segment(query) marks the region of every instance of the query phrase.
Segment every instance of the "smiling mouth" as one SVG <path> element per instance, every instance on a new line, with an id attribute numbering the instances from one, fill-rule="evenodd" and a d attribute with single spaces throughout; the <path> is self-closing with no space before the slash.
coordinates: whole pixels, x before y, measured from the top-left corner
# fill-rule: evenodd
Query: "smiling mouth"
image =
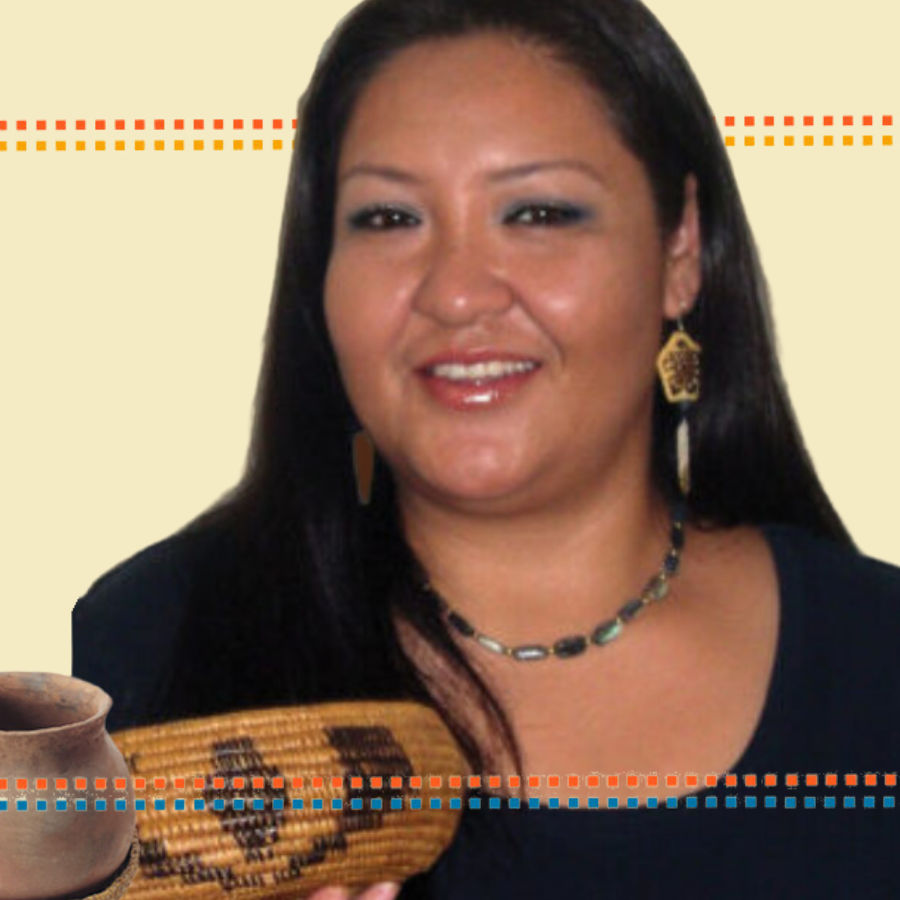
<path id="1" fill-rule="evenodd" d="M 521 391 L 535 376 L 541 368 L 541 364 L 533 361 L 493 361 L 468 365 L 453 363 L 440 364 L 419 371 L 431 397 L 441 405 L 457 411 L 485 410 L 505 405 Z"/>
<path id="2" fill-rule="evenodd" d="M 491 361 L 469 365 L 458 363 L 446 363 L 433 366 L 426 370 L 426 374 L 432 377 L 445 379 L 452 382 L 479 385 L 485 384 L 512 376 L 529 373 L 539 368 L 540 364 L 533 361 L 518 361 L 512 362 Z"/>

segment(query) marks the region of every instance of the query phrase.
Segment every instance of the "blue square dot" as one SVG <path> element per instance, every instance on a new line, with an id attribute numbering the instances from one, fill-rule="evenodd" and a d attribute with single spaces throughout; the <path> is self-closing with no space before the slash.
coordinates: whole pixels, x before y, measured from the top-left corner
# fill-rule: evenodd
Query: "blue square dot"
<path id="1" fill-rule="evenodd" d="M 796 808 L 796 797 L 787 797 L 784 804 L 785 808 L 792 809 Z"/>
<path id="2" fill-rule="evenodd" d="M 284 799 L 279 797 L 280 798 L 274 798 L 272 802 L 272 808 L 275 810 L 284 810 Z"/>
<path id="3" fill-rule="evenodd" d="M 883 806 L 886 808 L 895 808 L 895 798 L 892 796 L 885 796 L 884 799 Z"/>
<path id="4" fill-rule="evenodd" d="M 697 796 L 690 796 L 686 798 L 686 806 L 689 808 L 697 808 Z"/>
<path id="5" fill-rule="evenodd" d="M 474 797 L 469 799 L 469 808 L 474 809 L 480 809 L 481 805 L 481 799 Z"/>
<path id="6" fill-rule="evenodd" d="M 201 811 L 205 810 L 205 800 L 201 798 L 196 798 L 193 802 L 193 806 L 194 810 L 198 810 Z"/>
<path id="7" fill-rule="evenodd" d="M 591 809 L 599 809 L 599 798 L 593 797 L 588 799 L 588 807 Z"/>
<path id="8" fill-rule="evenodd" d="M 42 799 L 36 801 L 36 809 L 39 811 L 47 811 L 47 801 Z"/>
<path id="9" fill-rule="evenodd" d="M 726 796 L 726 808 L 737 808 L 737 797 L 732 795 Z"/>
<path id="10" fill-rule="evenodd" d="M 56 802 L 56 809 L 59 811 L 65 811 L 67 808 L 67 801 L 63 799 L 58 799 Z M 4 805 L 0 808 L 5 809 L 5 801 L 2 801 Z"/>
<path id="11" fill-rule="evenodd" d="M 864 799 L 864 808 L 875 808 L 875 798 L 872 796 L 866 796 Z"/>
<path id="12" fill-rule="evenodd" d="M 553 798 L 549 798 L 548 804 L 551 809 L 559 809 L 559 798 Z"/>
<path id="13" fill-rule="evenodd" d="M 409 808 L 411 809 L 420 810 L 422 807 L 422 802 L 420 798 L 411 798 L 409 802 Z"/>
<path id="14" fill-rule="evenodd" d="M 394 797 L 396 798 L 391 798 L 391 809 L 402 809 L 403 807 L 402 802 L 402 798 L 398 798 Z"/>
<path id="15" fill-rule="evenodd" d="M 748 808 L 757 808 L 757 798 L 754 796 L 747 796 L 744 801 L 745 807 Z"/>
<path id="16" fill-rule="evenodd" d="M 87 807 L 86 800 L 82 799 L 76 799 L 76 811 L 86 811 Z"/>
<path id="17" fill-rule="evenodd" d="M 313 810 L 323 810 L 323 802 L 322 798 L 313 798 Z"/>
<path id="18" fill-rule="evenodd" d="M 304 807 L 304 803 L 303 799 L 297 798 L 292 801 L 292 809 L 298 810 L 302 810 Z"/>
<path id="19" fill-rule="evenodd" d="M 668 797 L 666 803 L 667 808 L 677 808 L 678 804 L 678 798 L 674 797 Z"/>
<path id="20" fill-rule="evenodd" d="M 520 797 L 511 797 L 508 804 L 509 808 L 516 809 L 520 808 Z"/>
<path id="21" fill-rule="evenodd" d="M 342 798 L 332 798 L 332 802 L 331 806 L 332 810 L 343 810 L 343 802 Z"/>
<path id="22" fill-rule="evenodd" d="M 765 797 L 765 808 L 777 808 L 777 797 L 769 795 Z"/>
<path id="23" fill-rule="evenodd" d="M 654 797 L 647 798 L 647 807 L 651 809 L 656 809 L 658 806 L 658 798 Z"/>
<path id="24" fill-rule="evenodd" d="M 165 810 L 165 799 L 155 799 L 154 802 L 154 810 Z"/>
<path id="25" fill-rule="evenodd" d="M 441 798 L 430 798 L 430 809 L 442 809 L 442 802 Z"/>
<path id="26" fill-rule="evenodd" d="M 26 800 L 16 800 L 16 809 L 19 811 L 26 811 L 28 807 Z"/>
<path id="27" fill-rule="evenodd" d="M 222 811 L 225 807 L 225 803 L 223 798 L 214 798 L 214 809 L 218 811 Z"/>
<path id="28" fill-rule="evenodd" d="M 489 808 L 494 809 L 499 809 L 501 806 L 501 802 L 499 797 L 491 797 L 489 801 Z"/>
<path id="29" fill-rule="evenodd" d="M 95 809 L 98 811 L 106 811 L 106 799 L 99 799 L 95 801 Z"/>
<path id="30" fill-rule="evenodd" d="M 718 804 L 717 797 L 713 796 L 708 796 L 705 801 L 705 806 L 708 808 L 717 808 Z"/>
<path id="31" fill-rule="evenodd" d="M 238 810 L 244 810 L 245 803 L 244 798 L 236 797 L 233 800 L 233 809 Z"/>
<path id="32" fill-rule="evenodd" d="M 804 808 L 816 808 L 816 797 L 804 797 Z"/>
<path id="33" fill-rule="evenodd" d="M 185 800 L 180 798 L 175 800 L 175 811 L 185 811 Z"/>
<path id="34" fill-rule="evenodd" d="M 351 808 L 356 810 L 362 809 L 362 799 L 358 797 L 351 800 Z"/>
<path id="35" fill-rule="evenodd" d="M 835 808 L 835 799 L 832 795 L 824 798 L 824 807 L 831 809 Z"/>
<path id="36" fill-rule="evenodd" d="M 141 798 L 135 800 L 135 811 L 146 811 L 146 800 Z"/>
<path id="37" fill-rule="evenodd" d="M 0 801 L 0 811 L 7 811 L 8 805 L 8 801 L 4 799 Z M 60 802 L 64 802 L 66 801 L 62 801 Z"/>
<path id="38" fill-rule="evenodd" d="M 529 808 L 539 808 L 540 802 L 538 798 L 529 798 Z"/>
<path id="39" fill-rule="evenodd" d="M 253 810 L 264 810 L 264 798 L 254 798 L 253 803 Z"/>
<path id="40" fill-rule="evenodd" d="M 450 798 L 450 808 L 457 810 L 461 809 L 461 798 Z"/>
<path id="41" fill-rule="evenodd" d="M 851 796 L 844 796 L 844 808 L 855 808 L 856 802 L 855 797 Z"/>
<path id="42" fill-rule="evenodd" d="M 567 806 L 571 809 L 579 809 L 579 802 L 578 798 L 571 797 L 573 798 L 568 798 Z"/>
<path id="43" fill-rule="evenodd" d="M 115 809 L 118 811 L 123 811 L 127 810 L 127 801 L 124 799 L 117 799 L 115 802 Z"/>
<path id="44" fill-rule="evenodd" d="M 608 808 L 614 809 L 618 808 L 618 798 L 614 797 L 610 797 L 608 800 Z"/>

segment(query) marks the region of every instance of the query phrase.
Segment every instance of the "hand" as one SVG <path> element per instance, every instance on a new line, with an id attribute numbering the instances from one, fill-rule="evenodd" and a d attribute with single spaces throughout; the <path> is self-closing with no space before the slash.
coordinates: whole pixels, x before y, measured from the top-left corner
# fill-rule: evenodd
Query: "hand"
<path id="1" fill-rule="evenodd" d="M 382 882 L 371 887 L 360 893 L 352 895 L 347 888 L 336 886 L 329 886 L 318 890 L 308 897 L 307 900 L 394 900 L 400 889 L 400 884 L 393 882 Z"/>

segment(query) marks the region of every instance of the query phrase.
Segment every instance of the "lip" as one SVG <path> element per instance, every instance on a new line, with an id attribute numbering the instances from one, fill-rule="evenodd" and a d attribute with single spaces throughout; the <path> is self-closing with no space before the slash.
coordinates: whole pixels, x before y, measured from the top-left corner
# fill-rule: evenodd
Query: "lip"
<path id="1" fill-rule="evenodd" d="M 526 372 L 513 373 L 497 378 L 487 378 L 470 381 L 455 381 L 431 374 L 427 366 L 419 370 L 418 374 L 430 397 L 444 407 L 458 411 L 471 411 L 488 410 L 506 405 L 528 385 L 542 371 L 539 363 L 536 368 Z M 527 357 L 494 356 L 489 359 L 509 361 L 513 359 L 527 361 Z M 453 357 L 446 362 L 460 362 L 459 357 Z M 468 362 L 474 361 L 469 357 Z"/>

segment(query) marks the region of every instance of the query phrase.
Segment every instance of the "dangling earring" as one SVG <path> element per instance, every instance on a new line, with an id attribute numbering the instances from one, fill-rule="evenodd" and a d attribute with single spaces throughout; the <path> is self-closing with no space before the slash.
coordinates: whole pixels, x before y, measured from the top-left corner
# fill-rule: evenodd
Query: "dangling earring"
<path id="1" fill-rule="evenodd" d="M 676 433 L 676 449 L 678 480 L 683 495 L 687 496 L 690 490 L 690 448 L 688 420 L 687 416 L 692 404 L 698 400 L 700 392 L 700 359 L 701 347 L 685 331 L 681 315 L 677 321 L 677 330 L 673 331 L 657 357 L 657 367 L 664 392 L 669 403 L 678 404 L 679 420 Z"/>
<path id="2" fill-rule="evenodd" d="M 360 505 L 368 505 L 370 500 L 374 471 L 375 448 L 371 438 L 365 430 L 361 429 L 353 435 L 352 455 L 354 471 L 357 488 L 358 501 Z"/>

